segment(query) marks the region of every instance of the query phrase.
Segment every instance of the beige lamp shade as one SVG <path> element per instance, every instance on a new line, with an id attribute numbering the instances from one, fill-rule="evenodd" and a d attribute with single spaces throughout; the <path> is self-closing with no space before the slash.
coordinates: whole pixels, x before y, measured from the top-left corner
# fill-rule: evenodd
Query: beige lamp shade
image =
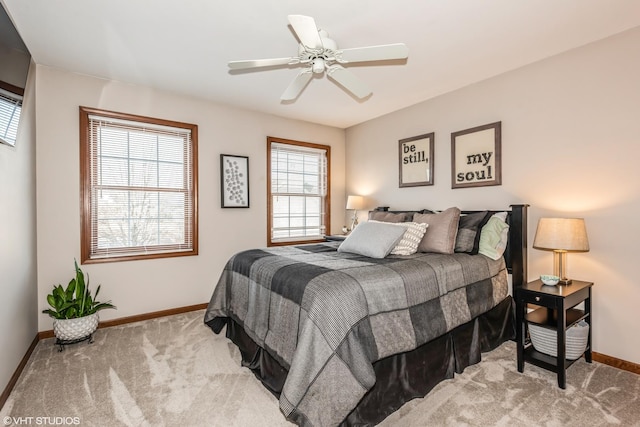
<path id="1" fill-rule="evenodd" d="M 589 251 L 589 245 L 584 218 L 540 218 L 538 224 L 534 240 L 533 247 L 539 249 L 568 251 L 573 252 L 585 252 Z"/>
<path id="2" fill-rule="evenodd" d="M 584 218 L 541 218 L 539 220 L 533 245 L 534 248 L 546 250 L 552 250 L 554 253 L 554 275 L 559 276 L 559 283 L 563 285 L 569 285 L 573 281 L 566 276 L 567 256 L 567 252 L 584 252 L 589 251 L 589 245 Z"/>
<path id="3" fill-rule="evenodd" d="M 347 200 L 346 209 L 349 210 L 360 210 L 364 209 L 364 197 L 360 196 L 353 195 L 349 195 Z"/>

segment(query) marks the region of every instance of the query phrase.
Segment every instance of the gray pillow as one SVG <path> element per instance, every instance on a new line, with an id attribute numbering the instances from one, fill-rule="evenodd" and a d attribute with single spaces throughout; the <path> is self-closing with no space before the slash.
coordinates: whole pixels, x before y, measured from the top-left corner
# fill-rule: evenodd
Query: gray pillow
<path id="1" fill-rule="evenodd" d="M 407 212 L 395 213 L 384 211 L 370 211 L 369 214 L 368 219 L 377 221 L 394 223 L 407 222 L 411 221 L 413 217 L 414 213 L 412 212 Z"/>
<path id="2" fill-rule="evenodd" d="M 338 252 L 346 252 L 353 253 L 373 258 L 385 258 L 401 239 L 407 228 L 381 222 L 365 222 L 358 225 L 347 237 L 338 248 Z"/>
<path id="3" fill-rule="evenodd" d="M 455 245 L 455 252 L 460 252 L 472 254 L 477 254 L 479 249 L 480 233 L 481 228 L 485 225 L 491 216 L 488 211 L 479 212 L 461 215 L 458 228 Z"/>
<path id="4" fill-rule="evenodd" d="M 411 255 L 417 252 L 418 247 L 427 229 L 428 225 L 424 223 L 408 222 L 401 223 L 386 223 L 388 224 L 392 224 L 397 227 L 401 227 L 405 228 L 405 232 L 403 236 L 393 249 L 391 250 L 390 254 L 399 255 Z M 376 222 L 371 220 L 368 222 Z"/>
<path id="5" fill-rule="evenodd" d="M 437 214 L 414 214 L 413 222 L 429 224 L 426 232 L 418 248 L 418 252 L 432 252 L 436 253 L 453 254 L 461 211 L 455 207 L 450 208 Z"/>

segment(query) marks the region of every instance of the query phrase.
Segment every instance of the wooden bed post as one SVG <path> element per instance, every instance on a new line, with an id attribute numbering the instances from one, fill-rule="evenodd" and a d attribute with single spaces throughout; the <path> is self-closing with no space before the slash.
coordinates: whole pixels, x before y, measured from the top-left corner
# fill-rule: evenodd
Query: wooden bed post
<path id="1" fill-rule="evenodd" d="M 515 204 L 510 206 L 512 209 L 511 214 L 510 248 L 513 290 L 515 296 L 515 289 L 519 288 L 528 281 L 528 256 L 527 254 L 528 242 L 527 238 L 528 234 L 528 221 L 527 212 L 528 204 Z"/>

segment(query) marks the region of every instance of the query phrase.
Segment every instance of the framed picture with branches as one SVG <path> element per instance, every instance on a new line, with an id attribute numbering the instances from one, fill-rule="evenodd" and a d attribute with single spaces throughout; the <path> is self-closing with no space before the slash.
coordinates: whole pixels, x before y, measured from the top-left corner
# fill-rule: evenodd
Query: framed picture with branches
<path id="1" fill-rule="evenodd" d="M 220 156 L 221 178 L 221 208 L 249 208 L 249 158 L 246 156 L 241 156 L 222 154 Z"/>

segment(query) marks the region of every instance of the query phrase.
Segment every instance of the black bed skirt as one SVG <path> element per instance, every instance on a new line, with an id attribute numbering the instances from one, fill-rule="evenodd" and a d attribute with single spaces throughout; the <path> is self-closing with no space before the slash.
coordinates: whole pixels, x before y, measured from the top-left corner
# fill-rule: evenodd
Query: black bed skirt
<path id="1" fill-rule="evenodd" d="M 376 361 L 373 365 L 376 376 L 376 382 L 373 388 L 367 392 L 358 405 L 341 424 L 341 426 L 371 426 L 379 423 L 409 400 L 424 396 L 443 380 L 453 378 L 454 373 L 462 373 L 465 368 L 481 361 L 481 352 L 491 351 L 505 341 L 515 338 L 514 313 L 513 299 L 509 296 L 493 309 L 458 327 L 446 334 L 411 351 L 395 355 Z M 238 346 L 242 355 L 242 365 L 250 369 L 275 396 L 279 398 L 288 371 L 270 355 L 255 343 L 234 320 L 226 318 L 227 330 L 225 335 Z M 217 327 L 222 319 L 217 318 Z"/>

